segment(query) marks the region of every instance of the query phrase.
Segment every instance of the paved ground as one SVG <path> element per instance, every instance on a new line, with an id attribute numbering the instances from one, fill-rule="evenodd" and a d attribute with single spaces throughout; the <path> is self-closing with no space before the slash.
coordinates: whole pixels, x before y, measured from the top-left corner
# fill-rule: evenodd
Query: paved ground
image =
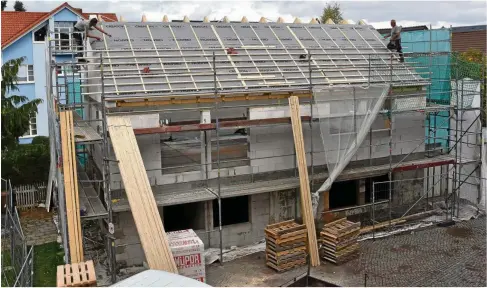
<path id="1" fill-rule="evenodd" d="M 39 245 L 56 241 L 57 239 L 57 232 L 56 227 L 53 221 L 53 214 L 47 212 L 45 208 L 35 208 L 20 212 L 20 220 L 23 233 L 27 240 L 27 245 Z"/>
<path id="2" fill-rule="evenodd" d="M 360 245 L 361 252 L 360 257 L 340 266 L 327 264 L 311 269 L 311 276 L 335 285 L 344 286 L 364 286 L 366 281 L 368 286 L 486 286 L 486 216 L 466 222 L 462 222 L 450 227 L 439 227 L 435 226 L 418 231 L 410 232 L 381 239 L 362 241 Z M 306 272 L 306 268 L 302 267 L 286 273 L 277 273 L 265 266 L 265 253 L 260 252 L 226 263 L 222 268 L 217 262 L 207 267 L 207 274 L 208 284 L 215 286 L 281 286 Z"/>

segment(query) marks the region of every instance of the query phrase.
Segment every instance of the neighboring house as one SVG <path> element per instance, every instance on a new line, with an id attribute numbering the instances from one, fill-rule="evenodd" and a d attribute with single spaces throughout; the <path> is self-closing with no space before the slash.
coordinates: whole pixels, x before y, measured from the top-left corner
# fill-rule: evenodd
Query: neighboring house
<path id="1" fill-rule="evenodd" d="M 475 25 L 477 26 L 472 26 L 452 27 L 452 51 L 457 52 L 466 52 L 469 48 L 476 49 L 481 51 L 485 54 L 487 54 L 487 49 L 486 45 L 487 37 L 487 25 Z"/>
<path id="2" fill-rule="evenodd" d="M 19 71 L 18 91 L 14 94 L 26 96 L 30 99 L 40 98 L 44 101 L 38 108 L 38 113 L 32 117 L 29 131 L 20 140 L 21 144 L 30 143 L 35 136 L 48 136 L 47 98 L 46 92 L 49 52 L 49 44 L 47 40 L 50 32 L 53 37 L 56 48 L 52 60 L 58 62 L 70 61 L 74 60 L 71 33 L 76 22 L 80 19 L 87 19 L 91 17 L 101 17 L 103 21 L 110 22 L 117 21 L 116 15 L 112 13 L 83 13 L 82 9 L 73 8 L 66 2 L 49 12 L 27 12 L 1 11 L 1 32 L 2 64 L 9 60 L 25 56 L 25 60 Z"/>

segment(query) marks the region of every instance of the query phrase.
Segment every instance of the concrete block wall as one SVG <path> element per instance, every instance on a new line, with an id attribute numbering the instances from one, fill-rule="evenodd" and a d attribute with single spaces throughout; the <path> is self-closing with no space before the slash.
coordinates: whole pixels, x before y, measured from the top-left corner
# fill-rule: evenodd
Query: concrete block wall
<path id="1" fill-rule="evenodd" d="M 394 183 L 393 190 L 393 206 L 405 205 L 413 203 L 424 193 L 424 173 L 425 169 L 418 169 L 416 170 L 407 171 L 401 172 L 397 172 L 392 175 Z"/>
<path id="2" fill-rule="evenodd" d="M 161 162 L 161 150 L 160 137 L 157 133 L 152 135 L 144 135 L 136 136 L 137 141 L 139 148 L 149 180 L 151 186 L 155 185 L 159 185 L 162 183 Z M 119 171 L 118 164 L 115 162 L 110 162 L 110 172 L 112 173 L 111 180 L 111 186 L 113 190 L 123 189 L 123 183 Z M 111 143 L 109 146 L 109 154 L 111 159 L 116 159 Z"/>
<path id="3" fill-rule="evenodd" d="M 151 135 L 142 135 L 136 136 L 137 142 L 151 185 L 156 185 L 162 181 L 161 162 L 161 153 L 160 134 L 153 134 Z M 131 115 L 130 118 L 133 128 L 144 128 L 159 127 L 159 114 L 145 114 L 143 115 Z M 109 162 L 111 177 L 111 190 L 123 189 L 123 183 L 119 171 L 118 164 L 115 162 Z M 109 142 L 109 159 L 116 159 L 111 142 Z"/>
<path id="4" fill-rule="evenodd" d="M 293 154 L 294 150 L 294 145 L 291 125 L 281 125 L 270 127 L 250 127 L 249 138 L 250 144 L 249 155 L 251 166 L 259 172 L 264 172 L 294 168 L 295 162 L 294 156 L 277 156 Z M 420 113 L 406 113 L 393 115 L 392 128 L 393 140 L 392 155 L 408 154 L 412 151 L 419 152 L 424 151 L 424 144 L 420 144 L 424 141 L 424 116 Z M 372 126 L 372 142 L 369 136 L 366 137 L 352 161 L 362 160 L 372 158 L 380 158 L 389 156 L 389 135 L 384 116 L 378 115 Z M 313 123 L 313 131 L 308 123 L 303 123 L 303 135 L 306 151 L 310 153 L 312 138 L 314 155 L 313 160 L 313 165 L 326 165 L 326 160 L 322 141 L 319 123 Z M 249 108 L 249 119 L 264 119 L 280 117 L 289 117 L 288 107 L 267 107 L 263 108 Z M 300 105 L 302 116 L 310 116 L 310 105 Z M 312 155 L 308 154 L 306 162 L 310 165 Z M 342 145 L 342 149 L 346 150 L 346 145 Z M 273 158 L 258 159 L 263 157 L 271 157 Z M 317 109 L 315 116 L 319 113 Z M 342 140 L 347 138 L 342 136 Z M 369 148 L 372 143 L 372 149 Z"/>
<path id="5" fill-rule="evenodd" d="M 269 224 L 270 206 L 270 193 L 264 193 L 249 196 L 250 222 L 224 226 L 222 230 L 224 248 L 228 248 L 232 246 L 242 246 L 251 244 L 264 239 L 264 229 Z M 115 218 L 116 256 L 117 262 L 122 265 L 132 266 L 133 265 L 141 265 L 145 258 L 135 224 L 131 212 L 121 212 L 116 214 Z M 212 205 L 205 205 L 205 210 L 200 217 L 206 218 L 207 226 L 211 232 L 200 230 L 195 231 L 204 243 L 206 249 L 210 247 L 219 248 L 219 238 L 218 223 L 213 223 L 212 210 Z M 162 217 L 162 211 L 163 207 L 159 207 L 159 212 Z M 212 204 L 210 200 L 207 204 Z"/>

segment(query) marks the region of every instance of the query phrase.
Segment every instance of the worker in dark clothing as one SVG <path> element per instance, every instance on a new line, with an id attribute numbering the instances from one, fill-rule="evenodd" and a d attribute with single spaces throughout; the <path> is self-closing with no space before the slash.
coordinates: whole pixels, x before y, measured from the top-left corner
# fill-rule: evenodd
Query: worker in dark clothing
<path id="1" fill-rule="evenodd" d="M 386 39 L 390 37 L 390 43 L 387 45 L 388 49 L 395 49 L 399 54 L 400 58 L 399 62 L 404 62 L 404 58 L 402 50 L 401 41 L 401 33 L 402 27 L 396 25 L 396 21 L 392 19 L 390 23 L 392 28 L 391 31 L 390 35 L 384 38 Z"/>
<path id="2" fill-rule="evenodd" d="M 76 23 L 74 27 L 74 32 L 73 37 L 75 38 L 78 51 L 82 51 L 77 53 L 77 57 L 83 57 L 83 43 L 86 38 L 93 38 L 99 41 L 101 40 L 101 38 L 90 33 L 93 29 L 93 28 L 110 37 L 112 36 L 106 32 L 101 28 L 96 26 L 98 22 L 97 18 L 93 18 L 89 20 L 81 20 Z M 86 59 L 79 59 L 80 62 L 86 62 Z M 84 38 L 83 36 L 82 32 L 84 34 Z"/>

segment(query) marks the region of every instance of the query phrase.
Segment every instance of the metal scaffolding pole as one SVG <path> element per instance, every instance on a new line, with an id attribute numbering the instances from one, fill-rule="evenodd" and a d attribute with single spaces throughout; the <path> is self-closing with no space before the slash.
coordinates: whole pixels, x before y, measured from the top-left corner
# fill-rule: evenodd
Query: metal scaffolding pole
<path id="1" fill-rule="evenodd" d="M 313 129 L 313 98 L 311 98 L 310 105 L 310 118 L 309 122 L 310 128 L 310 157 L 311 173 L 310 182 L 311 188 L 310 186 L 311 191 L 314 191 L 314 158 Z M 308 58 L 309 80 L 309 88 L 311 96 L 313 92 L 312 72 L 311 63 L 311 58 L 312 56 L 310 51 L 308 51 Z"/>
<path id="2" fill-rule="evenodd" d="M 223 249 L 222 228 L 222 212 L 221 205 L 222 207 L 221 198 L 221 171 L 220 167 L 221 165 L 220 161 L 219 130 L 219 114 L 218 105 L 219 107 L 218 97 L 216 65 L 215 58 L 216 60 L 215 52 L 213 52 L 213 70 L 214 74 L 213 78 L 214 82 L 214 89 L 215 109 L 216 131 L 217 153 L 217 164 L 218 168 L 217 172 L 218 198 L 217 196 L 218 202 L 219 224 L 220 251 L 220 265 L 223 265 Z"/>
<path id="3" fill-rule="evenodd" d="M 103 139 L 102 148 L 103 162 L 102 167 L 102 178 L 108 213 L 108 230 L 107 237 L 109 264 L 112 284 L 116 282 L 116 262 L 115 247 L 114 226 L 113 222 L 112 199 L 110 184 L 110 178 L 109 149 L 108 140 L 107 115 L 105 99 L 104 72 L 103 65 L 103 54 L 100 52 L 100 76 L 102 85 L 101 86 L 101 106 Z"/>

